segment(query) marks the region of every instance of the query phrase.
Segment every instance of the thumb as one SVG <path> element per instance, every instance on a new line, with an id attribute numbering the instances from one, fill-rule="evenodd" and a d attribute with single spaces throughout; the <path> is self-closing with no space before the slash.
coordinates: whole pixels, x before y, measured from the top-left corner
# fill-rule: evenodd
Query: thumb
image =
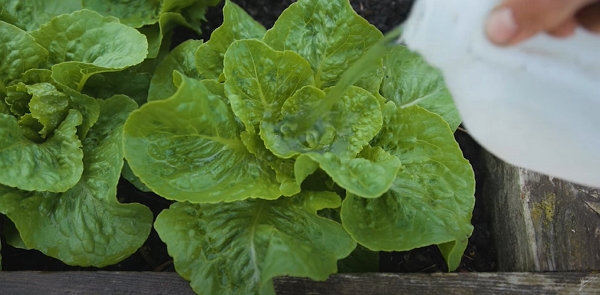
<path id="1" fill-rule="evenodd" d="M 488 18 L 485 29 L 488 37 L 490 41 L 498 45 L 505 46 L 513 45 L 525 40 L 541 32 L 548 32 L 557 36 L 566 36 L 571 34 L 578 24 L 574 17 L 580 9 L 598 0 L 506 0 L 494 9 Z"/>

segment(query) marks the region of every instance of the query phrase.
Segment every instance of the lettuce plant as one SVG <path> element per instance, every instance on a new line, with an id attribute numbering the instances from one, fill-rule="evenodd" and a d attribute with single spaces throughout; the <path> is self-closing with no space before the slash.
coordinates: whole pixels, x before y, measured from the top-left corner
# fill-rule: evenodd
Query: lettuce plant
<path id="1" fill-rule="evenodd" d="M 150 80 L 156 66 L 168 51 L 171 31 L 175 25 L 184 25 L 199 32 L 206 8 L 219 2 L 215 0 L 106 1 L 87 0 L 41 1 L 8 0 L 0 2 L 0 154 L 0 212 L 10 218 L 4 229 L 4 237 L 12 246 L 37 250 L 72 265 L 101 267 L 119 262 L 139 248 L 148 236 L 153 218 L 149 209 L 139 204 L 120 204 L 116 198 L 116 186 L 121 174 L 133 181 L 137 180 L 123 160 L 123 125 L 130 112 L 146 101 Z"/>
<path id="2" fill-rule="evenodd" d="M 90 77 L 105 73 L 117 73 L 142 62 L 147 56 L 148 44 L 144 35 L 113 17 L 106 17 L 89 10 L 79 10 L 72 13 L 59 15 L 34 30 L 28 32 L 4 21 L 0 21 L 0 88 L 0 211 L 12 221 L 5 230 L 5 239 L 17 247 L 37 250 L 71 265 L 92 266 L 103 266 L 116 263 L 137 250 L 148 236 L 152 222 L 152 215 L 149 209 L 139 204 L 120 204 L 116 198 L 116 188 L 123 164 L 123 125 L 130 112 L 137 108 L 136 102 L 124 95 L 116 95 L 106 99 L 99 99 L 86 95 L 83 91 Z"/>
<path id="3" fill-rule="evenodd" d="M 191 285 L 198 294 L 274 294 L 272 278 L 287 275 L 323 280 L 336 271 L 338 260 L 372 251 L 402 251 L 433 244 L 438 245 L 451 271 L 457 267 L 472 230 L 470 222 L 474 201 L 474 175 L 452 135 L 460 121 L 441 76 L 418 56 L 399 45 L 381 59 L 352 85 L 337 95 L 335 86 L 343 74 L 368 48 L 382 39 L 382 34 L 353 11 L 347 0 L 299 0 L 282 13 L 272 29 L 266 30 L 232 2 L 227 1 L 224 10 L 224 21 L 207 42 L 188 40 L 173 50 L 157 68 L 150 85 L 149 102 L 131 113 L 125 124 L 125 156 L 132 170 L 148 188 L 167 199 L 178 201 L 158 216 L 154 226 L 174 259 L 175 268 Z"/>

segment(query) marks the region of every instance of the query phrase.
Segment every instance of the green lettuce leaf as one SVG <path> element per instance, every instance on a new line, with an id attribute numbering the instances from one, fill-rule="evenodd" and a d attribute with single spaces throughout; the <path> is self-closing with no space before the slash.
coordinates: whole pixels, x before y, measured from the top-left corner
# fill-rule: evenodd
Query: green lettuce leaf
<path id="1" fill-rule="evenodd" d="M 201 23 L 206 21 L 205 17 L 208 7 L 217 5 L 221 0 L 163 0 L 161 8 L 161 16 L 169 12 L 173 12 L 180 13 L 185 20 L 186 26 L 200 34 L 201 31 Z"/>
<path id="2" fill-rule="evenodd" d="M 124 178 L 133 185 L 139 190 L 143 192 L 152 192 L 152 190 L 145 185 L 133 172 L 128 164 L 125 160 L 121 175 Z"/>
<path id="3" fill-rule="evenodd" d="M 236 40 L 251 39 L 261 39 L 264 35 L 266 31 L 264 27 L 257 22 L 241 8 L 229 0 L 227 0 L 223 9 L 223 24 L 212 33 L 210 40 L 200 47 L 195 54 L 196 66 L 199 73 L 204 77 L 210 79 L 218 79 L 223 73 L 223 59 L 228 47 Z"/>
<path id="4" fill-rule="evenodd" d="M 7 244 L 19 249 L 29 250 L 33 249 L 25 245 L 25 244 L 20 235 L 17 229 L 15 224 L 7 217 L 3 216 L 3 229 L 2 233 L 5 240 Z"/>
<path id="5" fill-rule="evenodd" d="M 113 71 L 117 71 L 142 62 L 147 54 L 148 44 L 145 37 L 135 29 L 122 24 L 115 17 L 104 17 L 95 12 L 87 10 L 81 10 L 65 15 L 60 15 L 31 34 L 37 42 L 49 51 L 48 66 L 52 66 L 52 77 L 59 83 L 74 90 L 81 92 L 88 78 L 97 73 Z"/>
<path id="6" fill-rule="evenodd" d="M 50 83 L 39 83 L 27 86 L 28 91 L 32 96 L 32 97 L 29 103 L 29 110 L 32 117 L 36 119 L 43 127 L 39 133 L 43 139 L 45 138 L 53 133 L 67 115 L 69 111 L 70 101 L 69 96 L 59 91 Z"/>
<path id="7" fill-rule="evenodd" d="M 340 197 L 331 192 L 304 192 L 294 197 L 284 197 L 274 201 L 258 200 L 250 200 L 228 203 L 195 205 L 187 203 L 176 203 L 159 215 L 155 223 L 155 227 L 161 239 L 167 243 L 169 253 L 174 259 L 175 268 L 182 277 L 191 281 L 192 288 L 199 294 L 274 294 L 272 278 L 279 276 L 289 276 L 308 277 L 315 280 L 324 280 L 337 270 L 336 261 L 349 255 L 356 244 L 337 222 L 320 217 L 315 213 L 320 209 L 337 207 L 340 203 Z"/>
<path id="8" fill-rule="evenodd" d="M 414 105 L 418 105 L 441 116 L 450 126 L 452 130 L 456 130 L 461 123 L 461 119 L 455 106 L 451 95 L 445 85 L 443 77 L 439 71 L 431 66 L 419 55 L 402 46 L 395 46 L 384 58 L 384 67 L 385 77 L 381 86 L 381 92 L 383 96 L 389 100 L 393 101 L 396 105 L 404 108 Z"/>
<path id="9" fill-rule="evenodd" d="M 319 164 L 320 168 L 324 170 L 339 186 L 345 189 L 349 192 L 365 198 L 375 198 L 380 196 L 387 191 L 391 186 L 401 165 L 400 160 L 395 156 L 390 154 L 378 147 L 374 148 L 366 146 L 356 158 L 349 159 L 341 157 L 334 153 L 328 152 L 323 154 L 315 153 L 307 153 L 306 155 Z"/>
<path id="10" fill-rule="evenodd" d="M 32 117 L 33 116 L 29 113 L 21 117 L 18 121 L 20 127 L 24 137 L 33 142 L 38 143 L 43 143 L 45 139 L 40 136 L 40 131 L 44 128 L 39 122 L 39 121 Z"/>
<path id="11" fill-rule="evenodd" d="M 160 0 L 161 3 L 160 12 L 161 13 L 169 12 L 173 11 L 180 12 L 182 9 L 187 8 L 191 5 L 196 2 L 201 2 L 206 4 L 209 1 L 205 0 Z M 213 0 L 209 0 L 213 2 L 215 1 Z"/>
<path id="12" fill-rule="evenodd" d="M 200 81 L 178 74 L 180 82 L 179 88 L 172 98 L 149 102 L 133 113 L 125 125 L 125 156 L 132 170 L 152 190 L 165 198 L 179 201 L 204 202 L 236 201 L 251 198 L 277 199 L 280 195 L 274 171 L 265 163 L 256 158 L 245 146 L 240 138 L 242 127 L 236 120 L 224 97 L 210 91 Z"/>
<path id="13" fill-rule="evenodd" d="M 215 6 L 222 0 L 204 0 L 202 1 L 196 1 L 185 9 L 181 10 L 181 14 L 188 22 L 193 29 L 199 34 L 201 30 L 200 24 L 206 20 L 205 16 L 208 9 L 208 7 Z"/>
<path id="14" fill-rule="evenodd" d="M 64 92 L 70 96 L 71 103 L 71 107 L 76 110 L 80 112 L 83 116 L 82 124 L 78 128 L 78 135 L 80 139 L 84 139 L 90 129 L 97 121 L 99 117 L 100 111 L 100 107 L 97 100 L 89 96 L 75 91 L 69 88 L 62 88 Z"/>
<path id="15" fill-rule="evenodd" d="M 313 84 L 313 74 L 309 64 L 299 55 L 290 51 L 281 52 L 273 50 L 262 41 L 249 39 L 236 41 L 230 46 L 225 54 L 224 63 L 224 71 L 226 79 L 225 88 L 227 96 L 230 100 L 233 111 L 241 120 L 245 124 L 248 131 L 255 131 L 263 117 L 277 116 L 284 102 L 303 86 Z"/>
<path id="16" fill-rule="evenodd" d="M 34 68 L 28 70 L 23 73 L 19 79 L 15 80 L 12 84 L 16 82 L 20 82 L 25 84 L 30 85 L 38 83 L 50 83 L 56 86 L 56 82 L 51 78 L 52 71 L 48 69 L 38 69 Z"/>
<path id="17" fill-rule="evenodd" d="M 123 125 L 129 113 L 138 106 L 130 99 L 122 95 L 100 102 L 101 114 L 99 119 L 83 142 L 84 160 L 84 172 L 79 182 L 64 193 L 34 192 L 27 192 L 3 186 L 0 187 L 0 212 L 7 215 L 15 224 L 25 245 L 38 250 L 49 256 L 57 258 L 70 265 L 91 266 L 100 267 L 116 263 L 136 251 L 143 243 L 149 234 L 152 222 L 152 212 L 146 207 L 139 204 L 120 204 L 116 198 L 116 188 L 123 163 L 123 151 L 122 147 Z"/>
<path id="18" fill-rule="evenodd" d="M 26 70 L 34 68 L 45 62 L 48 58 L 48 51 L 35 41 L 36 40 L 24 31 L 10 24 L 0 21 L 0 56 L 3 56 L 0 60 L 0 84 L 5 85 L 9 82 L 20 77 Z"/>
<path id="19" fill-rule="evenodd" d="M 52 78 L 62 86 L 71 89 L 76 92 L 81 93 L 88 79 L 92 76 L 99 73 L 114 72 L 120 71 L 124 68 L 112 67 L 99 66 L 94 64 L 82 62 L 68 61 L 70 62 L 63 62 L 52 66 Z M 136 64 L 134 62 L 130 65 Z M 144 59 L 140 59 L 139 62 Z"/>
<path id="20" fill-rule="evenodd" d="M 83 169 L 81 143 L 76 133 L 76 127 L 81 124 L 82 120 L 81 114 L 75 110 L 71 110 L 55 131 L 53 136 L 41 144 L 35 143 L 24 137 L 17 121 L 13 116 L 0 114 L 0 162 L 0 184 L 24 190 L 33 191 L 63 192 L 75 185 L 81 176 Z"/>
<path id="21" fill-rule="evenodd" d="M 156 23 L 161 11 L 161 0 L 139 0 L 135 1 L 125 0 L 81 0 L 83 7 L 97 12 L 105 16 L 112 16 L 117 18 L 125 25 L 135 28 L 139 28 L 145 25 Z"/>
<path id="22" fill-rule="evenodd" d="M 12 114 L 19 118 L 23 116 L 28 113 L 28 109 L 29 103 L 31 99 L 31 95 L 27 91 L 27 86 L 23 83 L 17 83 L 6 88 L 7 93 L 4 101 Z"/>
<path id="23" fill-rule="evenodd" d="M 148 96 L 148 90 L 152 78 L 152 74 L 147 72 L 141 71 L 135 66 L 116 72 L 109 72 L 96 74 L 90 77 L 86 83 L 82 93 L 92 97 L 106 99 L 119 94 L 128 96 L 134 100 L 139 105 L 146 103 Z"/>
<path id="24" fill-rule="evenodd" d="M 341 213 L 343 225 L 356 241 L 372 250 L 395 251 L 403 251 L 438 243 L 451 271 L 456 268 L 465 249 L 467 240 L 473 229 L 470 222 L 474 205 L 474 176 L 473 171 L 467 160 L 463 158 L 462 153 L 453 136 L 452 131 L 441 117 L 418 106 L 400 108 L 391 103 L 386 104 L 384 115 L 384 126 L 379 134 L 372 142 L 373 147 L 379 147 L 400 159 L 403 165 L 388 192 L 376 199 L 365 199 L 350 193 L 343 202 Z"/>
<path id="25" fill-rule="evenodd" d="M 221 0 L 175 0 L 173 1 L 169 0 L 165 0 L 163 7 L 169 2 L 192 3 L 192 4 L 184 8 L 178 10 L 186 20 L 190 27 L 198 33 L 202 32 L 201 31 L 201 23 L 206 21 L 205 15 L 207 11 L 208 7 L 217 5 Z"/>
<path id="26" fill-rule="evenodd" d="M 173 29 L 178 26 L 183 26 L 191 28 L 182 15 L 178 13 L 168 12 L 160 15 L 157 22 L 151 25 L 148 25 L 138 29 L 141 33 L 145 35 L 148 41 L 148 53 L 147 58 L 155 58 L 158 56 L 161 49 L 164 45 L 163 43 L 170 43 Z"/>
<path id="27" fill-rule="evenodd" d="M 38 29 L 41 25 L 46 23 L 56 16 L 69 13 L 83 8 L 80 0 L 62 0 L 58 1 L 40 0 L 2 0 L 0 3 L 0 20 L 10 23 L 24 30 L 31 31 Z"/>
<path id="28" fill-rule="evenodd" d="M 311 175 L 317 171 L 319 167 L 319 163 L 313 160 L 309 157 L 305 155 L 301 155 L 297 157 L 294 163 L 294 174 L 295 180 L 298 186 L 299 186 Z"/>
<path id="29" fill-rule="evenodd" d="M 105 99 L 119 94 L 128 96 L 134 100 L 140 106 L 144 104 L 148 101 L 149 89 L 152 77 L 161 61 L 167 56 L 170 50 L 170 42 L 163 42 L 156 58 L 147 58 L 141 63 L 116 72 L 109 72 L 96 74 L 90 77 L 81 92 L 92 97 Z"/>
<path id="30" fill-rule="evenodd" d="M 19 119 L 18 122 L 24 137 L 32 142 L 40 144 L 46 140 L 40 136 L 40 132 L 43 128 L 39 121 L 34 118 L 29 113 Z"/>
<path id="31" fill-rule="evenodd" d="M 281 15 L 273 27 L 265 35 L 263 41 L 277 51 L 291 50 L 299 54 L 309 62 L 315 74 L 315 85 L 322 89 L 332 86 L 339 80 L 341 74 L 372 45 L 383 37 L 382 34 L 354 11 L 348 0 L 301 0 L 289 6 Z M 379 69 L 365 73 L 355 85 L 363 88 L 373 93 L 378 91 L 383 77 L 383 72 Z"/>
<path id="32" fill-rule="evenodd" d="M 191 78 L 201 79 L 202 77 L 198 72 L 195 67 L 196 62 L 194 52 L 204 43 L 199 40 L 187 40 L 176 47 L 167 55 L 157 67 L 155 72 L 152 78 L 148 92 L 148 101 L 151 101 L 165 99 L 173 95 L 178 90 L 173 81 L 174 76 L 173 71 L 177 71 Z"/>
<path id="33" fill-rule="evenodd" d="M 338 260 L 337 265 L 338 269 L 338 273 L 354 273 L 379 272 L 379 253 L 375 251 L 372 251 L 359 244 L 357 246 L 351 254 L 345 258 Z M 341 223 L 339 208 L 327 208 L 329 209 L 324 209 L 318 212 L 318 215 L 340 223 Z"/>
<path id="34" fill-rule="evenodd" d="M 229 104 L 229 100 L 227 98 L 225 93 L 224 84 L 213 80 L 206 79 L 200 81 L 210 92 L 218 96 L 225 104 Z M 181 84 L 181 75 L 174 75 L 174 82 L 176 86 L 177 86 Z M 243 124 L 236 118 L 237 126 L 238 124 L 239 128 L 243 128 Z"/>
<path id="35" fill-rule="evenodd" d="M 283 196 L 292 196 L 299 193 L 301 189 L 300 185 L 304 179 L 318 168 L 318 165 L 314 166 L 301 166 L 300 170 L 295 171 L 295 159 L 283 159 L 276 156 L 269 150 L 265 146 L 259 135 L 257 134 L 243 131 L 240 136 L 242 141 L 249 151 L 257 157 L 261 161 L 266 163 L 275 171 L 277 180 L 280 184 L 280 191 Z M 300 173 L 301 180 L 296 178 L 297 173 Z"/>
<path id="36" fill-rule="evenodd" d="M 289 158 L 293 156 L 310 152 L 324 153 L 329 152 L 334 153 L 341 158 L 348 159 L 357 155 L 379 131 L 382 125 L 382 117 L 380 105 L 373 95 L 361 88 L 352 86 L 343 94 L 338 103 L 334 105 L 329 114 L 307 129 L 303 128 L 302 124 L 311 113 L 321 109 L 329 89 L 323 91 L 313 86 L 306 86 L 295 92 L 291 98 L 287 99 L 281 108 L 281 114 L 278 118 L 274 115 L 263 120 L 260 127 L 261 134 L 266 146 L 276 155 L 283 158 Z"/>

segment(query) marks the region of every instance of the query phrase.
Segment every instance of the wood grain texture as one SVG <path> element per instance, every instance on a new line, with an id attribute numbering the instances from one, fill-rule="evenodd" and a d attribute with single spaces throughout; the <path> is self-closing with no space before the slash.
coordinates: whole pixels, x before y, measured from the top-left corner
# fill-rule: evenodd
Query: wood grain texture
<path id="1" fill-rule="evenodd" d="M 324 282 L 315 282 L 307 279 L 293 278 L 280 278 L 275 280 L 277 295 L 302 295 L 306 294 L 323 295 L 347 295 L 354 294 L 367 295 L 384 294 L 388 295 L 401 294 L 443 294 L 447 295 L 496 294 L 600 294 L 600 274 L 567 272 L 569 273 L 445 273 L 423 274 L 358 274 L 354 275 L 344 274 L 333 275 L 330 279 Z M 0 294 L 22 295 L 55 294 L 88 295 L 126 295 L 137 294 L 158 295 L 167 294 L 194 295 L 187 282 L 174 273 L 126 272 L 0 272 Z"/>
<path id="2" fill-rule="evenodd" d="M 600 190 L 581 186 L 565 181 L 509 165 L 487 153 L 485 159 L 487 168 L 484 189 L 486 207 L 491 209 L 492 231 L 494 235 L 499 260 L 498 271 L 577 271 L 600 270 Z"/>

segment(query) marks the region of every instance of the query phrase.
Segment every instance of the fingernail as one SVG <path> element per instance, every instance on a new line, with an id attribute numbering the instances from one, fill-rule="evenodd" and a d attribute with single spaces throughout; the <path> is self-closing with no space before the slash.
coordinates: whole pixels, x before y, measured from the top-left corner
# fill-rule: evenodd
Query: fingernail
<path id="1" fill-rule="evenodd" d="M 518 28 L 513 16 L 512 10 L 508 8 L 502 8 L 495 11 L 488 17 L 485 30 L 488 37 L 492 42 L 496 44 L 503 45 L 508 44 L 511 40 L 517 34 Z"/>

